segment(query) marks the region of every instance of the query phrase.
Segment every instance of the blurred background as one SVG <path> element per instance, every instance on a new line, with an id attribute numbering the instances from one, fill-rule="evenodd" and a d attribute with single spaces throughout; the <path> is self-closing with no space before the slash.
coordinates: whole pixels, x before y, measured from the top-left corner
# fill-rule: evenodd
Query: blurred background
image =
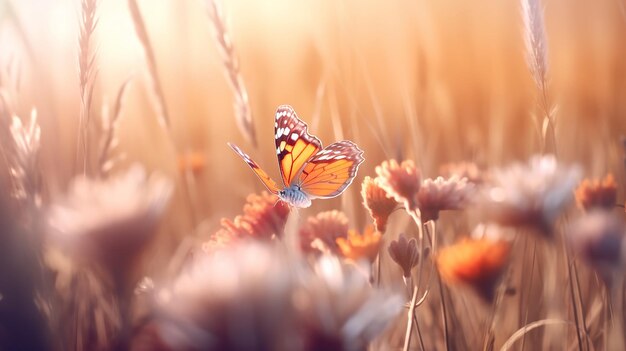
<path id="1" fill-rule="evenodd" d="M 279 104 L 291 104 L 325 145 L 340 139 L 353 139 L 365 152 L 366 162 L 361 166 L 356 185 L 385 158 L 414 158 L 428 176 L 435 176 L 441 164 L 469 159 L 487 167 L 521 159 L 541 151 L 535 86 L 525 62 L 522 21 L 518 2 L 494 0 L 471 2 L 455 0 L 385 1 L 275 1 L 228 0 L 221 3 L 249 97 L 258 143 L 257 148 L 246 142 L 235 123 L 232 92 L 228 84 L 203 0 L 143 0 L 138 2 L 154 52 L 167 109 L 171 119 L 171 134 L 159 125 L 144 53 L 135 32 L 126 0 L 99 1 L 93 44 L 97 74 L 94 81 L 93 124 L 97 126 L 103 106 L 111 107 L 123 82 L 130 79 L 118 131 L 119 149 L 128 156 L 114 167 L 121 169 L 137 161 L 183 182 L 180 166 L 193 155 L 193 178 L 188 202 L 184 191 L 178 191 L 166 225 L 167 237 L 175 241 L 193 231 L 204 219 L 209 233 L 219 226 L 219 218 L 239 214 L 246 195 L 263 187 L 225 142 L 237 143 L 273 176 L 279 179 L 273 144 L 273 113 Z M 609 171 L 624 179 L 619 135 L 626 134 L 626 59 L 626 16 L 623 0 L 544 0 L 551 100 L 557 107 L 557 156 L 564 161 L 581 163 L 590 175 L 601 175 Z M 0 0 L 0 67 L 6 71 L 4 85 L 13 87 L 14 110 L 23 117 L 36 107 L 42 127 L 41 166 L 48 197 L 61 193 L 82 168 L 76 152 L 80 110 L 78 40 L 81 11 L 79 0 Z M 363 208 L 357 210 L 359 186 L 352 186 L 342 198 L 314 203 L 311 213 L 341 205 L 356 227 L 366 223 Z"/>

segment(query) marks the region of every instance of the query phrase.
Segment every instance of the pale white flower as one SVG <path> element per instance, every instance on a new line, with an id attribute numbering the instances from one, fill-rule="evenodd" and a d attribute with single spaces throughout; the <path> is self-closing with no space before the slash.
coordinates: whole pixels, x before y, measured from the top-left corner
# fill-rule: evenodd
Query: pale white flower
<path id="1" fill-rule="evenodd" d="M 484 203 L 489 219 L 494 222 L 506 226 L 526 226 L 538 229 L 546 234 L 550 232 L 557 218 L 573 198 L 573 190 L 580 180 L 582 170 L 577 166 L 561 166 L 553 155 L 535 156 L 527 163 L 516 163 L 506 168 L 494 170 L 492 174 L 490 186 L 484 191 Z"/>
<path id="2" fill-rule="evenodd" d="M 399 163 L 393 159 L 384 162 L 375 168 L 375 171 L 378 176 L 378 185 L 388 193 L 386 194 L 404 205 L 407 210 L 414 210 L 417 206 L 416 197 L 420 187 L 422 178 L 420 170 L 416 168 L 415 163 L 411 160 L 406 160 Z"/>
<path id="3" fill-rule="evenodd" d="M 462 209 L 469 201 L 469 197 L 474 191 L 474 185 L 468 182 L 467 178 L 462 178 L 454 175 L 449 178 L 438 177 L 435 179 L 425 179 L 422 183 L 417 196 L 419 206 L 422 216 L 423 221 L 433 220 L 437 220 L 440 211 L 447 210 L 453 210 Z"/>
<path id="4" fill-rule="evenodd" d="M 345 350 L 364 350 L 367 346 L 379 333 L 383 332 L 392 319 L 396 317 L 402 308 L 403 302 L 400 296 L 371 287 L 366 277 L 355 266 L 343 264 L 334 256 L 324 255 L 314 265 L 312 274 L 305 276 L 301 283 L 301 290 L 296 296 L 296 307 L 299 311 L 299 317 L 304 325 L 305 335 L 305 344 L 314 350 L 322 349 Z"/>
<path id="5" fill-rule="evenodd" d="M 283 350 L 288 351 L 327 350 L 364 350 L 368 343 L 387 326 L 402 308 L 402 298 L 371 287 L 367 279 L 355 267 L 344 264 L 335 257 L 323 256 L 311 266 L 306 260 L 287 254 L 281 246 L 264 243 L 242 242 L 199 257 L 170 287 L 158 293 L 156 299 L 159 334 L 172 350 Z"/>
<path id="6" fill-rule="evenodd" d="M 136 245 L 140 245 L 149 237 L 166 207 L 173 189 L 172 183 L 162 176 L 155 174 L 148 178 L 142 166 L 135 165 L 126 172 L 106 180 L 95 180 L 80 176 L 72 182 L 67 194 L 49 209 L 48 220 L 54 239 L 63 246 L 88 256 L 94 253 L 113 254 L 110 250 L 118 254 L 134 249 Z"/>
<path id="7" fill-rule="evenodd" d="M 626 248 L 625 233 L 626 235 L 623 219 L 608 211 L 598 210 L 594 210 L 575 221 L 567 232 L 567 236 L 572 246 L 579 256 L 598 272 L 601 277 L 609 284 L 614 274 L 622 272 L 624 267 L 624 249 Z"/>
<path id="8" fill-rule="evenodd" d="M 157 299 L 159 326 L 159 333 L 164 341 L 174 350 L 200 349 L 205 350 L 297 350 L 298 342 L 291 299 L 295 281 L 293 273 L 294 266 L 288 263 L 285 255 L 274 246 L 251 242 L 235 244 L 199 257 L 168 289 L 161 291 Z"/>

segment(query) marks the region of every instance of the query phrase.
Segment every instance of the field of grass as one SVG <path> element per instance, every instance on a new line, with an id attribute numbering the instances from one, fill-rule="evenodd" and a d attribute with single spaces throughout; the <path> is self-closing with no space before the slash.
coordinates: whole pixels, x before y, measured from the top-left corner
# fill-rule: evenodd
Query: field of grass
<path id="1" fill-rule="evenodd" d="M 0 350 L 373 350 L 626 350 L 624 319 L 626 140 L 626 3 L 622 0 L 413 1 L 91 0 L 0 0 Z M 318 187 L 337 187 L 355 177 L 351 185 L 332 199 L 314 198 L 314 187 L 302 186 L 313 205 L 300 209 L 266 188 L 227 143 L 237 144 L 283 187 L 276 152 L 291 150 L 273 139 L 312 142 L 304 135 L 276 134 L 275 113 L 280 105 L 290 105 L 325 146 L 345 139 L 355 143 L 365 159 L 359 167 L 355 149 L 342 149 L 340 168 L 325 167 Z"/>

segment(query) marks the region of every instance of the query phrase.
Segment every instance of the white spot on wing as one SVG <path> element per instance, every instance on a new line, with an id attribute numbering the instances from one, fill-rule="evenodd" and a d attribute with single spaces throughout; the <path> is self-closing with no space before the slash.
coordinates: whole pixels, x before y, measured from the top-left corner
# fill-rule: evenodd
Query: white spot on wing
<path id="1" fill-rule="evenodd" d="M 294 142 L 295 141 L 298 139 L 298 135 L 297 133 L 293 133 L 291 136 L 291 138 Z"/>

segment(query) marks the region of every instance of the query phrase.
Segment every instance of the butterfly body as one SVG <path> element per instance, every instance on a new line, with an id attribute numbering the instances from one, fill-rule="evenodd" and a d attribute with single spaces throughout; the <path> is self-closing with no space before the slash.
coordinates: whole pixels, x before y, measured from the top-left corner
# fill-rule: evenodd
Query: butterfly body
<path id="1" fill-rule="evenodd" d="M 278 193 L 279 198 L 283 201 L 295 207 L 301 208 L 305 208 L 310 207 L 312 202 L 310 197 L 297 185 L 293 185 L 280 190 Z"/>
<path id="2" fill-rule="evenodd" d="M 283 201 L 295 207 L 303 208 L 311 206 L 311 199 L 322 198 L 331 198 L 340 195 L 352 182 L 357 172 L 359 165 L 365 160 L 362 156 L 363 152 L 351 141 L 340 141 L 323 148 L 320 140 L 308 133 L 306 123 L 299 119 L 292 107 L 286 105 L 278 106 L 274 127 L 276 150 L 283 186 L 279 185 L 246 154 L 240 148 L 233 144 L 228 144 L 251 168 L 270 192 L 276 195 Z"/>

